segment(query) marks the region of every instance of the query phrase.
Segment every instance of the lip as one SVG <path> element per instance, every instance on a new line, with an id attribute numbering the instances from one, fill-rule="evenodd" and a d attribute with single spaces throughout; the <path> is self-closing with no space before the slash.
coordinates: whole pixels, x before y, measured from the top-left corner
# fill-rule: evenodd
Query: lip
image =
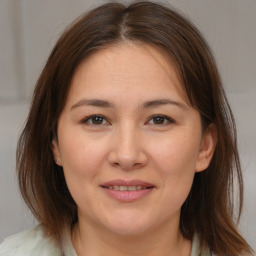
<path id="1" fill-rule="evenodd" d="M 99 186 L 107 187 L 112 186 L 118 185 L 116 186 L 134 186 L 151 187 L 155 187 L 155 185 L 144 181 L 138 180 L 130 180 L 114 179 L 116 180 L 112 180 L 104 183 Z"/>
<path id="2" fill-rule="evenodd" d="M 118 201 L 123 202 L 131 202 L 139 200 L 148 195 L 154 190 L 155 186 L 155 185 L 152 184 L 144 181 L 138 180 L 124 180 L 119 179 L 115 180 L 112 180 L 104 183 L 100 185 L 100 186 L 108 196 Z M 147 187 L 147 189 L 144 189 L 132 191 L 122 191 L 106 188 L 110 186 L 136 186 Z"/>

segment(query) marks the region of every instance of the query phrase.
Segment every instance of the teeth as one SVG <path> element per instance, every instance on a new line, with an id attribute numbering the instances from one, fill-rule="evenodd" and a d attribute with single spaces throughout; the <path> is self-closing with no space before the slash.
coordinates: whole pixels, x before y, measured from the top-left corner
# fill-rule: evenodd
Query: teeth
<path id="1" fill-rule="evenodd" d="M 127 191 L 127 186 L 120 186 L 120 191 Z"/>
<path id="2" fill-rule="evenodd" d="M 147 187 L 139 186 L 121 186 L 115 185 L 113 186 L 109 186 L 106 188 L 111 189 L 112 189 L 120 191 L 133 191 L 147 189 Z"/>

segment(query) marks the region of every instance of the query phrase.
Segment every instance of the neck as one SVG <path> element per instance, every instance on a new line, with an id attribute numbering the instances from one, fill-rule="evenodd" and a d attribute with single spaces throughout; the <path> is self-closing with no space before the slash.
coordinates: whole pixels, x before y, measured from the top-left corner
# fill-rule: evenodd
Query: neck
<path id="1" fill-rule="evenodd" d="M 134 235 L 122 235 L 111 232 L 108 230 L 99 229 L 90 225 L 84 225 L 79 222 L 74 230 L 72 240 L 78 256 L 86 256 L 90 255 L 101 256 L 109 255 L 114 256 L 135 256 L 139 255 L 141 256 L 145 255 L 150 256 L 156 255 L 171 256 L 189 256 L 191 252 L 191 242 L 185 239 L 180 232 L 178 227 L 169 227 L 165 224 L 163 229 L 159 228 L 138 234 Z"/>

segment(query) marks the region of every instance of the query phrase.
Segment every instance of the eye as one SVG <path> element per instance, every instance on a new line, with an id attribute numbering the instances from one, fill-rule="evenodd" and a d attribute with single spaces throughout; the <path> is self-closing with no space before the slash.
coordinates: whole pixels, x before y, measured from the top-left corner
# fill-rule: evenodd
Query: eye
<path id="1" fill-rule="evenodd" d="M 174 123 L 174 120 L 167 116 L 163 115 L 155 115 L 152 117 L 151 118 L 148 123 L 150 124 L 159 125 L 166 125 L 172 123 Z"/>
<path id="2" fill-rule="evenodd" d="M 91 125 L 108 125 L 109 123 L 103 116 L 99 115 L 92 115 L 90 116 L 89 116 L 82 120 L 81 123 Z"/>

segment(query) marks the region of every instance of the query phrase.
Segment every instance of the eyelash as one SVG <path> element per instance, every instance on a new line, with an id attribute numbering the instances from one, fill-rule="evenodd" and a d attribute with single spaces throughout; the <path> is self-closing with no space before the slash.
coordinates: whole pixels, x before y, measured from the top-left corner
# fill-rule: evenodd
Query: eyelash
<path id="1" fill-rule="evenodd" d="M 109 124 L 109 120 L 108 122 L 107 120 L 104 116 L 100 115 L 96 114 L 98 115 L 91 115 L 87 117 L 81 121 L 82 124 L 86 124 L 98 126 L 101 125 L 106 125 L 104 124 L 99 124 L 89 123 L 90 119 L 92 122 L 93 118 L 100 118 L 104 120 Z"/>
<path id="2" fill-rule="evenodd" d="M 104 121 L 108 123 L 106 124 L 110 124 L 110 123 L 103 115 L 97 115 L 99 114 L 94 115 L 91 115 L 85 118 L 81 121 L 82 124 L 95 125 L 93 126 L 107 125 L 102 123 L 98 124 L 93 123 L 93 118 L 99 118 Z M 151 125 L 158 125 L 158 126 L 171 124 L 176 122 L 171 118 L 168 116 L 157 114 L 159 115 L 154 115 L 150 117 L 148 121 L 145 123 L 150 123 L 150 121 L 155 119 L 157 118 L 161 118 L 163 119 L 165 123 L 159 123 L 161 124 L 154 123 Z M 91 123 L 88 122 L 91 120 Z"/>
<path id="3" fill-rule="evenodd" d="M 151 116 L 148 122 L 154 119 L 155 118 L 160 118 L 164 119 L 164 123 L 167 119 L 167 122 L 163 124 L 158 124 L 154 123 L 153 125 L 167 125 L 173 123 L 175 123 L 175 121 L 171 118 L 169 116 L 163 115 L 158 115 L 160 114 Z"/>

